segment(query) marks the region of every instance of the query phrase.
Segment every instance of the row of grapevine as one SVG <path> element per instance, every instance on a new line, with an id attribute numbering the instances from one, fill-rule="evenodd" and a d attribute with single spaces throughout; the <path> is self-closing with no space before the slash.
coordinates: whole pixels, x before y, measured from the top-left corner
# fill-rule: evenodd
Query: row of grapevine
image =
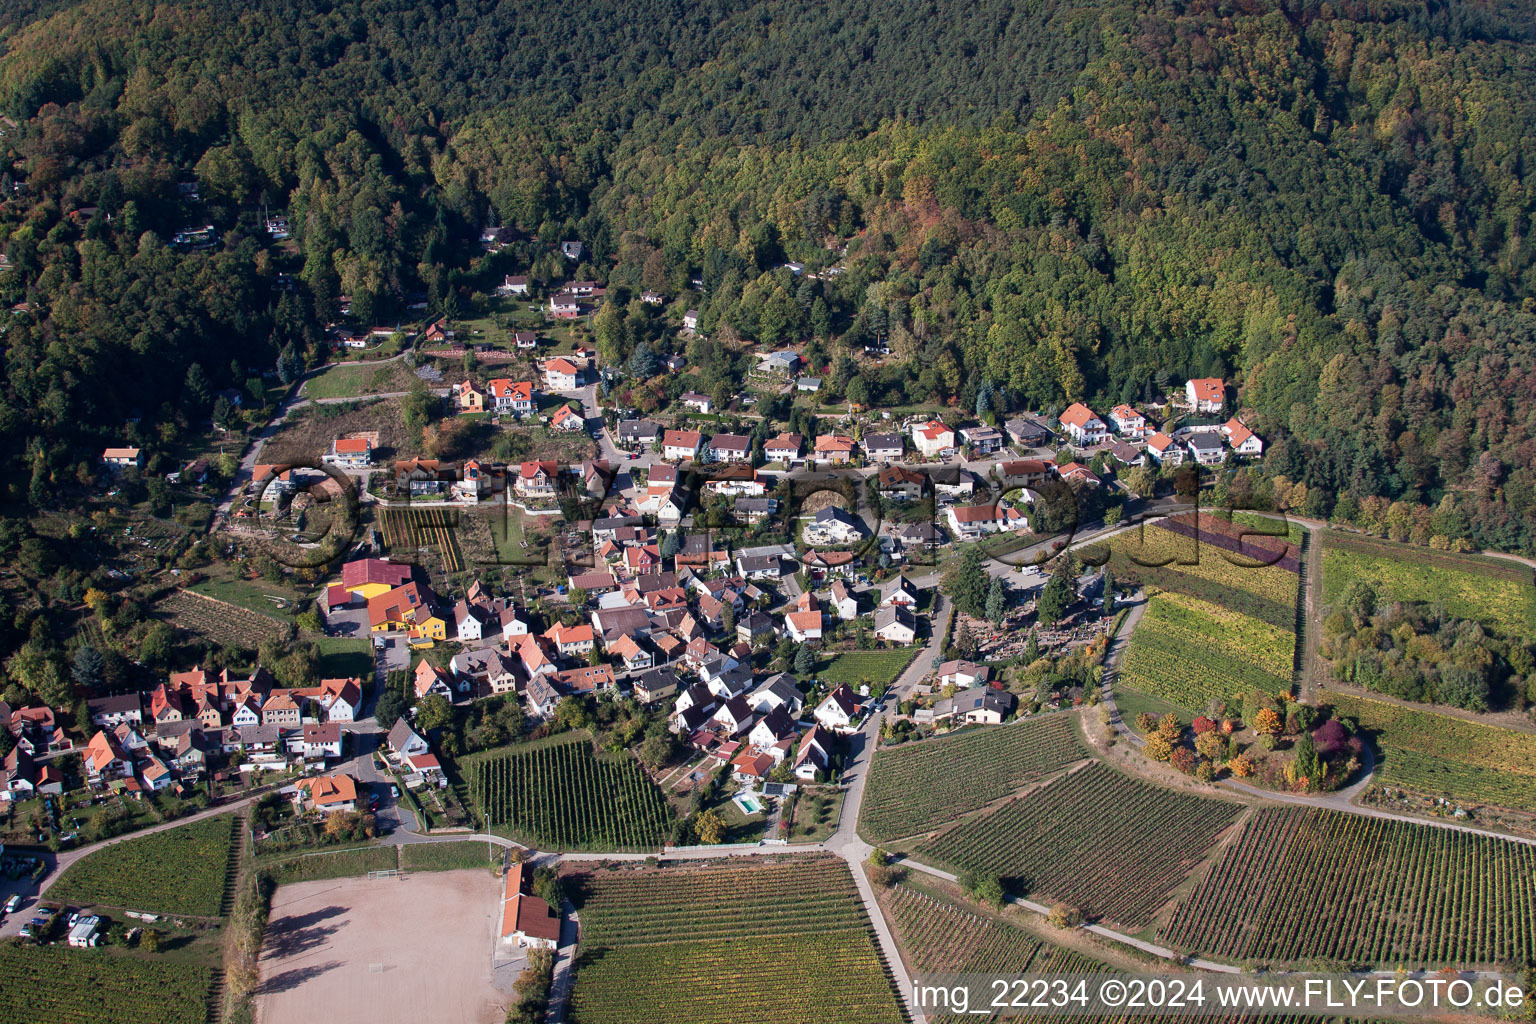
<path id="1" fill-rule="evenodd" d="M 573 898 L 579 903 L 583 933 L 569 1013 L 575 1024 L 675 1024 L 680 1021 L 708 1021 L 712 1024 L 798 1024 L 808 1021 L 849 1024 L 906 1019 L 845 862 L 833 857 L 794 857 L 785 860 L 711 863 L 654 869 L 603 870 L 570 877 Z"/>
<path id="2" fill-rule="evenodd" d="M 122 1024 L 126 1022 L 153 1021 L 157 1024 L 204 1024 L 207 1018 L 207 1000 L 213 974 L 210 968 L 189 962 L 121 955 L 101 950 L 0 943 L 0 1020 L 33 1024 Z"/>
<path id="3" fill-rule="evenodd" d="M 671 817 L 664 796 L 629 755 L 598 758 L 584 739 L 520 751 L 515 748 L 465 762 L 471 795 L 483 816 L 488 814 L 491 826 L 545 848 L 593 850 L 654 850 L 662 844 Z"/>
<path id="4" fill-rule="evenodd" d="M 1536 847 L 1450 829 L 1319 809 L 1273 808 L 1260 811 L 1222 857 L 1209 879 L 1185 900 L 1164 930 L 1169 943 L 1228 958 L 1283 962 L 1325 958 L 1361 964 L 1464 967 L 1524 962 L 1536 955 Z"/>
<path id="5" fill-rule="evenodd" d="M 415 550 L 424 547 L 436 548 L 443 560 L 445 571 L 452 573 L 464 570 L 464 562 L 457 538 L 458 509 L 428 507 L 387 508 L 383 513 L 383 529 L 385 545 L 391 549 Z"/>
<path id="6" fill-rule="evenodd" d="M 1039 719 L 973 731 L 890 750 L 878 751 L 873 758 L 858 829 L 869 842 L 884 842 L 928 831 L 1011 793 L 1022 786 L 1081 759 L 1085 753 L 1076 736 L 1072 718 L 1066 715 L 1051 715 Z"/>
<path id="7" fill-rule="evenodd" d="M 51 899 L 162 913 L 215 917 L 220 911 L 233 837 L 234 815 L 216 815 L 155 833 L 117 842 L 70 866 L 49 892 Z"/>
<path id="8" fill-rule="evenodd" d="M 915 849 L 916 857 L 962 870 L 999 875 L 1012 892 L 1037 894 L 1046 901 L 1062 900 L 1080 907 L 1084 914 L 1138 927 L 1146 924 L 1242 811 L 1238 804 L 1162 789 L 1095 762 L 992 812 L 968 820 Z"/>

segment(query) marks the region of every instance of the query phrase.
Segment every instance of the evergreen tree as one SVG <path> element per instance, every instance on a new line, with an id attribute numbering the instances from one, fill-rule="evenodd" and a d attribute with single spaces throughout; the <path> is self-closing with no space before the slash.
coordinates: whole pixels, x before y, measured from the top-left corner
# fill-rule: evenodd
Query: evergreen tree
<path id="1" fill-rule="evenodd" d="M 105 660 L 99 649 L 90 644 L 84 644 L 77 651 L 71 665 L 71 677 L 76 684 L 87 690 L 94 690 L 102 685 L 104 674 Z"/>
<path id="2" fill-rule="evenodd" d="M 993 577 L 988 592 L 985 606 L 987 619 L 997 626 L 1001 626 L 1006 615 L 1007 603 L 1004 585 L 1000 578 Z"/>
<path id="3" fill-rule="evenodd" d="M 793 669 L 796 676 L 805 677 L 811 675 L 816 665 L 816 658 L 815 653 L 810 646 L 802 644 L 798 648 L 794 658 Z"/>
<path id="4" fill-rule="evenodd" d="M 1067 610 L 1076 598 L 1074 570 L 1070 559 L 1063 559 L 1059 564 L 1044 588 L 1037 604 L 1037 613 L 1041 624 L 1053 625 L 1064 617 Z"/>

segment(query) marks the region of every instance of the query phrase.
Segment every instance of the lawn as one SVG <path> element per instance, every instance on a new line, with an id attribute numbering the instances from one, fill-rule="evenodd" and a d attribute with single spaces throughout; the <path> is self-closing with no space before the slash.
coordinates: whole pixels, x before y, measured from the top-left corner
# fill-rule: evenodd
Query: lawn
<path id="1" fill-rule="evenodd" d="M 72 865 L 49 891 L 50 899 L 160 913 L 214 917 L 220 912 L 235 832 L 240 826 L 238 816 L 225 813 L 148 835 L 124 840 L 101 849 Z"/>
<path id="2" fill-rule="evenodd" d="M 581 916 L 582 942 L 570 1004 L 572 1024 L 675 1024 L 682 1021 L 707 1021 L 713 1024 L 864 1024 L 905 1019 L 847 865 L 834 856 L 652 868 L 625 867 L 566 876 Z"/>
<path id="3" fill-rule="evenodd" d="M 187 589 L 270 617 L 286 619 L 291 617 L 291 609 L 298 599 L 298 595 L 292 588 L 259 580 L 239 578 L 210 578 L 195 584 Z"/>
<path id="4" fill-rule="evenodd" d="M 892 684 L 922 648 L 915 647 L 873 651 L 855 651 L 838 653 L 818 669 L 817 675 L 820 680 L 832 685 L 845 684 L 856 689 L 862 683 L 869 683 L 873 690 Z"/>
<path id="5" fill-rule="evenodd" d="M 266 871 L 278 884 L 362 875 L 375 870 L 390 870 L 399 867 L 395 847 L 374 846 L 354 848 L 258 862 L 257 866 Z"/>
<path id="6" fill-rule="evenodd" d="M 1476 620 L 1503 634 L 1536 643 L 1536 590 L 1531 569 L 1514 562 L 1446 552 L 1331 532 L 1324 535 L 1322 592 L 1325 605 L 1337 602 L 1353 581 L 1370 582 L 1381 600 L 1436 603 L 1454 617 Z"/>
<path id="7" fill-rule="evenodd" d="M 404 392 L 410 389 L 413 376 L 402 361 L 375 365 L 340 364 L 305 382 L 302 396 L 310 400 L 357 397 L 392 392 Z"/>
<path id="8" fill-rule="evenodd" d="M 63 945 L 41 946 L 0 943 L 0 1020 L 33 1024 L 119 1024 L 149 1020 L 161 1024 L 203 1024 L 208 1019 L 207 1000 L 214 972 L 207 966 L 123 952 L 116 949 L 74 949 Z"/>
<path id="9" fill-rule="evenodd" d="M 374 678 L 374 662 L 370 641 L 363 638 L 341 637 L 318 637 L 314 641 L 321 655 L 319 674 L 323 678 L 360 678 L 363 682 L 363 688 L 366 693 Z"/>
<path id="10" fill-rule="evenodd" d="M 406 844 L 400 847 L 401 868 L 413 871 L 426 871 L 472 869 L 487 869 L 492 862 L 499 867 L 503 859 L 502 847 L 493 847 L 490 853 L 485 842 L 477 841 L 443 842 Z"/>
<path id="11" fill-rule="evenodd" d="M 791 842 L 815 843 L 828 839 L 836 830 L 846 791 L 837 787 L 819 790 L 802 788 L 799 793 L 794 813 L 794 821 L 787 839 Z"/>

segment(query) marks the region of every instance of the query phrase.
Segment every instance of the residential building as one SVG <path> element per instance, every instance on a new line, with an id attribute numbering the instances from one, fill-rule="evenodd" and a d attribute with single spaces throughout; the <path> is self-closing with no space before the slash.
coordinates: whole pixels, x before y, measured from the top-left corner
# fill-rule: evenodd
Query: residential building
<path id="1" fill-rule="evenodd" d="M 1215 413 L 1220 411 L 1225 399 L 1225 382 L 1219 378 L 1202 378 L 1186 381 L 1186 403 L 1197 413 Z"/>
<path id="2" fill-rule="evenodd" d="M 663 430 L 660 424 L 647 420 L 626 419 L 619 422 L 616 432 L 617 444 L 624 449 L 635 451 L 649 449 L 661 435 Z"/>
<path id="3" fill-rule="evenodd" d="M 950 506 L 945 513 L 950 532 L 957 538 L 971 539 L 1003 529 L 1004 519 L 1003 511 L 999 506 L 991 504 L 970 506 Z"/>
<path id="4" fill-rule="evenodd" d="M 1174 466 L 1181 465 L 1184 457 L 1184 451 L 1172 438 L 1160 431 L 1152 434 L 1147 443 L 1146 452 L 1151 458 L 1160 464 Z"/>
<path id="5" fill-rule="evenodd" d="M 710 414 L 714 408 L 713 400 L 709 396 L 690 391 L 681 395 L 678 400 L 679 404 L 701 414 Z"/>
<path id="6" fill-rule="evenodd" d="M 764 443 L 764 458 L 775 461 L 793 462 L 798 459 L 804 440 L 802 435 L 790 433 L 782 433 Z"/>
<path id="7" fill-rule="evenodd" d="M 916 620 L 903 605 L 890 605 L 877 609 L 874 619 L 873 635 L 889 643 L 908 645 L 914 642 L 916 635 Z"/>
<path id="8" fill-rule="evenodd" d="M 560 250 L 562 254 L 567 260 L 574 261 L 579 261 L 584 253 L 584 245 L 581 241 L 573 240 L 569 240 L 560 242 Z"/>
<path id="9" fill-rule="evenodd" d="M 830 586 L 830 602 L 832 609 L 842 621 L 850 621 L 857 618 L 859 613 L 859 605 L 858 598 L 842 579 L 837 579 Z"/>
<path id="10" fill-rule="evenodd" d="M 1051 443 L 1053 436 L 1051 429 L 1039 421 L 1031 417 L 1024 416 L 1008 420 L 1005 424 L 1005 430 L 1015 443 L 1027 448 L 1035 448 L 1047 446 Z"/>
<path id="11" fill-rule="evenodd" d="M 500 931 L 500 942 L 507 947 L 554 950 L 559 944 L 561 925 L 560 916 L 546 901 L 531 893 L 531 865 L 516 862 L 509 867 L 505 880 Z"/>
<path id="12" fill-rule="evenodd" d="M 110 470 L 114 472 L 129 468 L 141 469 L 144 461 L 142 451 L 139 447 L 115 447 L 103 449 L 102 462 Z"/>
<path id="13" fill-rule="evenodd" d="M 648 704 L 657 702 L 672 697 L 677 691 L 680 684 L 677 676 L 670 668 L 663 667 L 651 669 L 634 678 L 631 683 L 632 690 L 636 699 Z"/>
<path id="14" fill-rule="evenodd" d="M 1104 441 L 1107 436 L 1106 424 L 1090 409 L 1082 403 L 1073 403 L 1061 414 L 1060 423 L 1073 442 L 1082 445 L 1095 445 Z"/>
<path id="15" fill-rule="evenodd" d="M 927 478 L 922 473 L 900 466 L 889 466 L 879 471 L 877 478 L 877 490 L 882 499 L 889 501 L 906 501 L 921 498 Z"/>
<path id="16" fill-rule="evenodd" d="M 689 460 L 696 459 L 701 449 L 701 435 L 699 431 L 683 430 L 666 430 L 663 436 L 663 458 L 677 460 Z"/>
<path id="17" fill-rule="evenodd" d="M 991 426 L 981 426 L 962 428 L 961 433 L 962 440 L 978 455 L 990 454 L 999 450 L 1004 446 L 1005 439 L 1002 432 Z"/>
<path id="18" fill-rule="evenodd" d="M 939 420 L 930 420 L 924 423 L 913 425 L 911 433 L 915 446 L 924 457 L 931 458 L 948 457 L 956 453 L 956 436 L 954 431 Z"/>
<path id="19" fill-rule="evenodd" d="M 543 500 L 553 499 L 557 496 L 558 464 L 552 461 L 521 462 L 518 467 L 518 475 L 513 488 L 515 494 L 521 497 Z"/>
<path id="20" fill-rule="evenodd" d="M 524 381 L 513 381 L 509 378 L 491 379 L 487 385 L 488 403 L 491 410 L 499 413 L 506 412 L 519 416 L 531 415 L 535 408 L 535 394 L 532 382 Z"/>
<path id="21" fill-rule="evenodd" d="M 529 291 L 528 277 L 521 275 L 506 275 L 499 290 L 508 295 L 527 295 Z"/>
<path id="22" fill-rule="evenodd" d="M 822 635 L 822 614 L 818 609 L 809 611 L 791 612 L 785 615 L 786 633 L 797 643 L 803 643 L 810 640 L 820 639 Z"/>
<path id="23" fill-rule="evenodd" d="M 836 506 L 827 506 L 814 514 L 802 530 L 802 538 L 807 544 L 824 545 L 837 545 L 856 543 L 862 536 L 863 526 L 860 520 L 846 510 Z"/>
<path id="24" fill-rule="evenodd" d="M 852 461 L 856 448 L 856 442 L 850 437 L 832 434 L 817 436 L 814 447 L 813 456 L 816 461 L 827 462 L 835 464 L 846 464 Z"/>
<path id="25" fill-rule="evenodd" d="M 874 433 L 864 435 L 862 444 L 866 457 L 872 461 L 896 461 L 903 457 L 905 449 L 904 438 L 898 433 Z"/>
<path id="26" fill-rule="evenodd" d="M 407 718 L 401 716 L 389 732 L 387 738 L 388 744 L 397 756 L 402 757 L 418 756 L 429 752 L 429 746 L 426 740 L 415 732 Z"/>
<path id="27" fill-rule="evenodd" d="M 483 412 L 486 407 L 487 393 L 478 387 L 471 381 L 467 380 L 453 386 L 452 395 L 457 407 L 460 412 L 471 413 Z"/>
<path id="28" fill-rule="evenodd" d="M 543 366 L 546 390 L 563 391 L 573 390 L 580 386 L 583 369 L 569 359 L 562 357 L 556 357 L 545 362 Z"/>
<path id="29" fill-rule="evenodd" d="M 338 438 L 333 441 L 328 452 L 323 456 L 322 462 L 342 468 L 353 469 L 366 468 L 372 464 L 372 442 L 366 438 Z"/>
<path id="30" fill-rule="evenodd" d="M 919 594 L 915 585 L 903 574 L 899 574 L 881 587 L 880 607 L 901 606 L 915 610 L 919 601 Z"/>
<path id="31" fill-rule="evenodd" d="M 1186 447 L 1194 461 L 1200 465 L 1219 465 L 1224 459 L 1225 455 L 1219 435 L 1201 432 L 1189 435 L 1186 441 Z"/>
<path id="32" fill-rule="evenodd" d="M 802 377 L 797 379 L 796 384 L 796 390 L 800 392 L 811 393 L 819 392 L 822 382 L 820 378 L 812 377 Z"/>
<path id="33" fill-rule="evenodd" d="M 1050 462 L 1040 459 L 1029 458 L 1003 461 L 997 464 L 997 474 L 1001 483 L 1006 490 L 1018 487 L 1035 487 L 1049 479 L 1053 476 L 1054 467 Z"/>
<path id="34" fill-rule="evenodd" d="M 862 708 L 852 690 L 844 684 L 841 684 L 816 706 L 813 712 L 813 716 L 818 724 L 832 732 L 851 732 L 862 712 Z"/>
<path id="35" fill-rule="evenodd" d="M 549 424 L 552 429 L 570 432 L 585 430 L 585 417 L 568 403 L 561 406 L 551 418 Z"/>
<path id="36" fill-rule="evenodd" d="M 1074 461 L 1058 467 L 1060 478 L 1066 481 L 1078 481 L 1095 487 L 1101 484 L 1101 478 L 1088 467 Z"/>
<path id="37" fill-rule="evenodd" d="M 990 678 L 990 668 L 967 660 L 957 659 L 944 662 L 940 665 L 938 672 L 938 682 L 941 687 L 954 686 L 958 689 L 968 689 L 987 682 Z"/>
<path id="38" fill-rule="evenodd" d="M 1144 416 L 1130 405 L 1121 404 L 1114 407 L 1110 413 L 1110 420 L 1113 424 L 1117 433 L 1124 437 L 1136 440 L 1143 438 L 1149 432 L 1147 422 Z"/>
<path id="39" fill-rule="evenodd" d="M 751 456 L 751 440 L 749 436 L 730 434 L 716 434 L 710 440 L 708 446 L 709 456 L 712 461 L 721 462 L 740 462 L 749 461 Z"/>
<path id="40" fill-rule="evenodd" d="M 1221 431 L 1236 455 L 1247 457 L 1255 457 L 1263 453 L 1263 441 L 1236 418 L 1231 418 L 1222 426 Z"/>
<path id="41" fill-rule="evenodd" d="M 689 309 L 683 314 L 682 323 L 684 330 L 691 332 L 697 330 L 700 317 L 698 309 Z"/>
<path id="42" fill-rule="evenodd" d="M 301 778 L 294 784 L 308 809 L 328 814 L 340 811 L 351 811 L 356 809 L 357 789 L 355 780 L 347 774 L 336 774 Z"/>

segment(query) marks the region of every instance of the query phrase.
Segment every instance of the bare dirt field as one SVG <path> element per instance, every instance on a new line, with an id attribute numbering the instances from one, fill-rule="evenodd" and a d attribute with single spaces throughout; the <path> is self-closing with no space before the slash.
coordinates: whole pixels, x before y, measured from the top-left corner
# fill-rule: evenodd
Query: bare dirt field
<path id="1" fill-rule="evenodd" d="M 498 882 L 484 870 L 417 873 L 401 879 L 344 878 L 284 885 L 275 892 L 261 960 L 262 981 L 257 1000 L 257 1019 L 264 1024 L 378 1024 L 382 1021 L 410 1021 L 414 1024 L 490 1024 L 504 1020 L 508 998 L 493 987 L 491 957 L 495 913 L 499 913 Z"/>

